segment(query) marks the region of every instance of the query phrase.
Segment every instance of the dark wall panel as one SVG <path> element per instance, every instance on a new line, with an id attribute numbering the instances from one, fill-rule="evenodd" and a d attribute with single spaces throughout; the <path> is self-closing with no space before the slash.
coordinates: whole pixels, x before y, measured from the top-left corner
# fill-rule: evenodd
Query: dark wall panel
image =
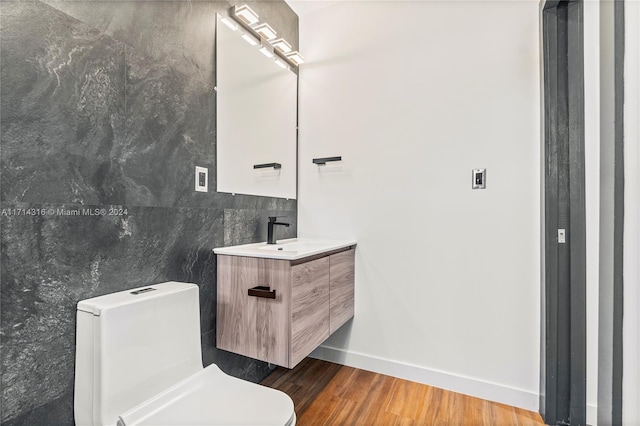
<path id="1" fill-rule="evenodd" d="M 215 69 L 213 59 L 216 12 L 226 13 L 229 2 L 68 2 L 52 1 L 6 1 L 1 4 L 0 59 L 2 63 L 0 87 L 1 141 L 0 174 L 1 310 L 0 314 L 1 422 L 7 425 L 72 425 L 75 352 L 75 305 L 82 299 L 168 280 L 190 281 L 200 286 L 202 348 L 205 366 L 214 362 L 230 374 L 257 382 L 270 372 L 267 364 L 215 349 L 216 262 L 212 247 L 261 241 L 266 239 L 266 220 L 269 215 L 286 216 L 292 227 L 279 229 L 279 238 L 296 236 L 297 201 L 293 200 L 215 193 Z M 298 18 L 282 0 L 251 3 L 266 20 L 297 45 Z M 193 189 L 194 165 L 209 167 L 209 193 L 196 193 Z M 103 214 L 100 209 L 122 209 L 113 215 Z"/>

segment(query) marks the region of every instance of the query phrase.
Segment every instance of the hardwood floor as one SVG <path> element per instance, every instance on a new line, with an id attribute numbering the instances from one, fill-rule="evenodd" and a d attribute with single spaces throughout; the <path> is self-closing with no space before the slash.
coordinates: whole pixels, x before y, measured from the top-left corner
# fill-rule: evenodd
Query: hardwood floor
<path id="1" fill-rule="evenodd" d="M 306 357 L 294 370 L 278 368 L 261 383 L 266 386 L 284 391 L 293 399 L 298 420 L 297 426 L 318 425 L 448 425 L 545 425 L 539 414 L 409 381 Z"/>

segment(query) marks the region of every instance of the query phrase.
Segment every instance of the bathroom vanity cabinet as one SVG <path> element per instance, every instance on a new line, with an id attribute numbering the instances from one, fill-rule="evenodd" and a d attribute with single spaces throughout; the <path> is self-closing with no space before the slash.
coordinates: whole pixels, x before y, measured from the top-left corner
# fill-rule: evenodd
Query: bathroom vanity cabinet
<path id="1" fill-rule="evenodd" d="M 355 245 L 299 259 L 290 260 L 217 254 L 217 347 L 229 351 L 292 369 L 342 325 L 354 316 L 354 261 Z"/>

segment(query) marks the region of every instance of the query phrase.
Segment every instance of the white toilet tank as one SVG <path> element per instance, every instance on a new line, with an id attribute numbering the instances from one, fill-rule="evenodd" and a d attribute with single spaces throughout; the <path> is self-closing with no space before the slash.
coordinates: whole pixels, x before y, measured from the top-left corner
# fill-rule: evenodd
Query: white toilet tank
<path id="1" fill-rule="evenodd" d="M 119 415 L 192 374 L 202 370 L 199 309 L 199 289 L 197 285 L 177 282 L 166 282 L 80 301 L 77 306 L 77 324 L 74 411 L 76 425 L 115 425 Z"/>

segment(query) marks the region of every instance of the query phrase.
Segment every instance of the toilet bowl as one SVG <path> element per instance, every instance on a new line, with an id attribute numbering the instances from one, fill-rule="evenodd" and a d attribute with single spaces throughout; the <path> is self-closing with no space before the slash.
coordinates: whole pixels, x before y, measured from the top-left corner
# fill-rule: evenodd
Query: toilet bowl
<path id="1" fill-rule="evenodd" d="M 296 419 L 292 399 L 282 392 L 226 375 L 214 364 L 203 369 L 201 357 L 198 285 L 178 282 L 169 282 L 83 300 L 77 304 L 76 365 L 74 403 L 75 425 L 136 426 L 212 426 L 216 425 L 285 426 L 295 425 Z"/>

